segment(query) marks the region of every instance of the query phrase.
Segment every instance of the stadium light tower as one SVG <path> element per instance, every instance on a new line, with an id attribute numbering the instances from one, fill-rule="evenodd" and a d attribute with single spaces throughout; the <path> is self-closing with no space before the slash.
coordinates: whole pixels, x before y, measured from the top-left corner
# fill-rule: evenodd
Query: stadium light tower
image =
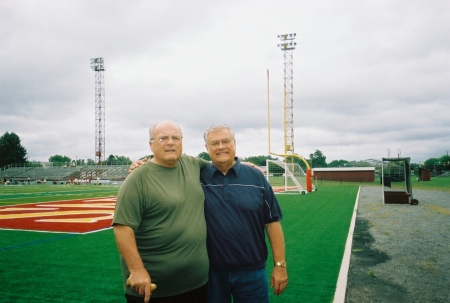
<path id="1" fill-rule="evenodd" d="M 90 62 L 91 64 L 91 69 L 95 71 L 95 160 L 98 165 L 102 165 L 105 155 L 105 95 L 104 72 L 104 63 L 103 58 L 92 58 Z"/>
<path id="2" fill-rule="evenodd" d="M 312 177 L 312 171 L 309 164 L 306 159 L 294 152 L 294 139 L 293 116 L 293 51 L 296 45 L 294 41 L 296 34 L 294 33 L 289 34 L 277 35 L 281 42 L 278 46 L 284 53 L 284 135 L 285 139 L 284 146 L 284 154 L 278 154 L 271 151 L 270 142 L 270 122 L 269 73 L 267 70 L 268 88 L 268 114 L 269 146 L 269 154 L 285 157 L 284 167 L 286 176 L 288 175 L 287 171 L 291 169 L 291 176 L 298 176 L 305 175 L 306 187 L 306 192 L 302 190 L 302 193 L 310 192 L 313 190 Z M 299 165 L 293 159 L 299 159 L 306 165 L 306 175 Z M 296 165 L 299 167 L 298 171 L 296 171 Z M 291 168 L 295 170 L 293 174 Z M 296 184 L 298 188 L 302 187 Z"/>
<path id="3" fill-rule="evenodd" d="M 295 49 L 296 43 L 294 41 L 296 33 L 277 35 L 281 42 L 278 46 L 284 53 L 284 103 L 285 111 L 284 120 L 285 128 L 284 132 L 285 140 L 285 154 L 294 154 L 294 138 L 293 115 L 293 50 Z"/>

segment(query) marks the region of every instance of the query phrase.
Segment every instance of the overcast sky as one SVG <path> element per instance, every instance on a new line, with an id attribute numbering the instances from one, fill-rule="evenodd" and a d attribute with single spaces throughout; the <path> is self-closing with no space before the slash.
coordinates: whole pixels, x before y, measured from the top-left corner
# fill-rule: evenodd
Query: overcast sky
<path id="1" fill-rule="evenodd" d="M 450 0 L 343 0 L 289 1 L 239 0 L 207 1 L 160 0 L 134 1 L 56 0 L 22 1 L 0 0 L 0 135 L 15 131 L 27 151 L 29 160 L 46 161 L 53 155 L 65 155 L 73 159 L 95 159 L 95 72 L 90 69 L 90 58 L 103 57 L 105 64 L 106 153 L 136 159 L 149 154 L 148 129 L 154 122 L 171 119 L 183 128 L 185 154 L 197 155 L 204 151 L 203 132 L 210 124 L 226 123 L 236 131 L 238 157 L 268 155 L 268 100 L 270 98 L 271 152 L 283 154 L 284 126 L 283 88 L 284 80 L 284 59 L 277 34 L 295 33 L 297 46 L 293 53 L 294 151 L 305 158 L 319 149 L 329 161 L 342 159 L 350 161 L 401 155 L 416 163 L 447 154 L 450 149 Z M 267 70 L 271 73 L 268 91 Z"/>

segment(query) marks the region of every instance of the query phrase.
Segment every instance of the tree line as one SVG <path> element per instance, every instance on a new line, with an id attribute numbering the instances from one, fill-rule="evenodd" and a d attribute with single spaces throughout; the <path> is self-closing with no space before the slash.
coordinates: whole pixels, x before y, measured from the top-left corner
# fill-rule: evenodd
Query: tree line
<path id="1" fill-rule="evenodd" d="M 7 132 L 0 137 L 0 168 L 12 164 L 24 164 L 28 163 L 27 150 L 21 143 L 19 136 L 13 132 Z M 334 160 L 328 163 L 326 161 L 326 157 L 319 149 L 310 154 L 308 159 L 305 159 L 311 168 L 336 167 L 377 167 L 373 162 L 365 161 Z M 450 157 L 448 153 L 438 158 L 429 158 L 423 163 L 411 163 L 411 168 L 416 169 L 419 167 L 424 167 L 431 170 L 438 171 L 450 170 Z M 64 155 L 54 155 L 49 157 L 49 162 L 70 166 L 91 165 L 99 164 L 92 159 L 73 159 Z M 100 164 L 105 165 L 129 165 L 133 161 L 128 157 L 115 155 L 111 155 Z M 266 166 L 266 160 L 279 160 L 278 158 L 270 155 L 261 155 L 244 158 L 240 160 L 253 163 L 259 166 Z M 197 157 L 208 160 L 210 160 L 208 152 L 201 152 Z M 306 168 L 304 162 L 292 156 L 292 161 L 299 164 L 304 169 Z"/>

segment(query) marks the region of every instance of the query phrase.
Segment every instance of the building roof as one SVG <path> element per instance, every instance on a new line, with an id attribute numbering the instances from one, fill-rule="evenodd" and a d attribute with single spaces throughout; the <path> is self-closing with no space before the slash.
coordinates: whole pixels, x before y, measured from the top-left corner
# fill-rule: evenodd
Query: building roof
<path id="1" fill-rule="evenodd" d="M 375 171 L 375 167 L 335 167 L 333 168 L 314 168 L 311 170 L 316 171 L 355 171 Z"/>

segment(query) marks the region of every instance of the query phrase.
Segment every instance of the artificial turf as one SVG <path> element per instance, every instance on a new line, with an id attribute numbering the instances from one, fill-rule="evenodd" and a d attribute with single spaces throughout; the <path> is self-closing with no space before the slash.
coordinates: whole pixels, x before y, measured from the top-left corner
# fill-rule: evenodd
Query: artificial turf
<path id="1" fill-rule="evenodd" d="M 3 239 L 0 250 L 1 262 L 0 276 L 2 283 L 2 294 L 0 298 L 0 302 L 122 302 L 123 294 L 118 255 L 113 238 L 112 229 L 90 234 L 62 234 L 15 231 L 0 231 L 0 239 L 9 238 L 21 239 L 5 246 Z"/>
<path id="2" fill-rule="evenodd" d="M 284 293 L 278 297 L 271 294 L 271 302 L 295 303 L 302 302 L 332 302 L 335 290 L 346 241 L 348 234 L 358 188 L 356 185 L 344 186 L 320 186 L 318 191 L 303 195 L 278 195 L 279 202 L 282 208 L 284 218 L 282 224 L 285 237 L 286 255 L 289 280 L 289 284 Z M 270 276 L 272 265 L 271 256 L 269 256 L 267 270 Z"/>
<path id="3" fill-rule="evenodd" d="M 110 229 L 88 234 L 73 234 L 4 230 L 0 230 L 0 279 L 2 286 L 1 302 L 124 302 L 119 263 L 119 258 L 112 231 Z M 281 194 L 277 195 L 283 212 L 282 224 L 285 236 L 289 281 L 286 291 L 280 296 L 271 296 L 271 302 L 332 302 L 335 289 L 358 188 L 358 185 L 336 185 L 318 186 L 318 191 L 303 195 Z M 37 187 L 34 191 L 26 186 L 9 187 L 5 193 L 5 185 L 0 188 L 0 205 L 9 205 L 27 202 L 35 202 L 41 198 L 60 200 L 84 197 L 117 195 L 118 187 L 109 188 L 65 186 L 56 186 L 46 185 Z M 267 270 L 269 276 L 272 269 L 272 258 L 269 254 Z"/>

